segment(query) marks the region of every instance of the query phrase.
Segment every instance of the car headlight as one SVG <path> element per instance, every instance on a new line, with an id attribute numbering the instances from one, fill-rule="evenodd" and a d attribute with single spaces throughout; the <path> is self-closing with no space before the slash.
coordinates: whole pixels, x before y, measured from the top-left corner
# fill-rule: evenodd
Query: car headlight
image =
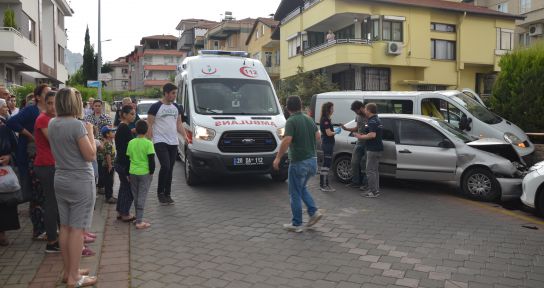
<path id="1" fill-rule="evenodd" d="M 526 147 L 522 140 L 515 135 L 509 132 L 506 132 L 504 135 L 504 140 L 509 143 L 519 147 L 521 148 L 525 148 Z"/>
<path id="2" fill-rule="evenodd" d="M 194 138 L 200 140 L 208 141 L 212 141 L 214 138 L 216 134 L 216 132 L 212 129 L 203 127 L 196 125 L 195 124 L 194 131 Z"/>
<path id="3" fill-rule="evenodd" d="M 285 127 L 281 127 L 283 128 L 278 128 L 277 130 L 277 134 L 279 138 L 282 138 L 285 134 Z"/>

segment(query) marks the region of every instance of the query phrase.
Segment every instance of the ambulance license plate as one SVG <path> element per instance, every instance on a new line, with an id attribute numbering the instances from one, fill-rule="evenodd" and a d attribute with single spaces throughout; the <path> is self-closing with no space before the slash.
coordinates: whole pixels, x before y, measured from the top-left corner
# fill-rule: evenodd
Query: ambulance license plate
<path id="1" fill-rule="evenodd" d="M 236 166 L 251 166 L 264 165 L 264 162 L 263 157 L 237 157 L 233 158 L 233 165 Z"/>

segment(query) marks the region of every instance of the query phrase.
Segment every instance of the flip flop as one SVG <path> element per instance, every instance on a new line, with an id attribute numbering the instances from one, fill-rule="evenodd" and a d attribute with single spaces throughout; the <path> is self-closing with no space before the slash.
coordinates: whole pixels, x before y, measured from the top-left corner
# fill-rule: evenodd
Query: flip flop
<path id="1" fill-rule="evenodd" d="M 97 238 L 97 235 L 94 233 L 88 232 L 86 232 L 83 234 L 91 238 Z"/>
<path id="2" fill-rule="evenodd" d="M 88 276 L 90 272 L 90 270 L 88 269 L 78 269 L 79 275 L 84 276 Z M 65 278 L 63 278 L 62 283 L 66 284 L 67 283 L 67 279 Z"/>
<path id="3" fill-rule="evenodd" d="M 135 225 L 136 229 L 146 229 L 150 227 L 151 225 L 151 224 L 146 222 L 142 222 L 140 223 Z"/>
<path id="4" fill-rule="evenodd" d="M 82 287 L 86 287 L 93 286 L 97 283 L 97 279 L 96 276 L 81 276 L 81 277 L 75 284 L 71 285 L 67 285 L 67 287 L 75 287 L 73 288 Z"/>

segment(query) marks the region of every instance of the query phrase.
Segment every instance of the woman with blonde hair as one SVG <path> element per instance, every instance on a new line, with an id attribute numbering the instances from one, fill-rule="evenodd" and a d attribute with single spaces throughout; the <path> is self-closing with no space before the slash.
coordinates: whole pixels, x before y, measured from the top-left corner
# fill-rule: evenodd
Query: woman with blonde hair
<path id="1" fill-rule="evenodd" d="M 91 228 L 96 192 L 94 173 L 91 162 L 96 158 L 96 145 L 94 140 L 93 125 L 89 123 L 85 123 L 77 119 L 83 117 L 83 104 L 80 93 L 72 88 L 64 88 L 58 91 L 55 101 L 57 117 L 51 120 L 48 127 L 49 139 L 52 152 L 55 159 L 55 169 L 54 186 L 56 194 L 61 225 L 59 239 L 64 268 L 64 279 L 69 287 L 83 287 L 96 285 L 97 278 L 83 275 L 88 274 L 88 270 L 79 270 L 83 240 L 84 231 Z"/>

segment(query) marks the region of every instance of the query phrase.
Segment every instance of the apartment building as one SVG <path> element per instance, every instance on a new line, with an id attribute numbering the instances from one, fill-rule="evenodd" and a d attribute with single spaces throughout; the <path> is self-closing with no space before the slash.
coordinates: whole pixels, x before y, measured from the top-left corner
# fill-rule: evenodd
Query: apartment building
<path id="1" fill-rule="evenodd" d="M 178 38 L 172 35 L 156 35 L 141 38 L 140 45 L 135 47 L 134 51 L 127 56 L 128 67 L 130 76 L 129 86 L 129 90 L 134 91 L 139 91 L 151 88 L 160 88 L 166 83 L 171 82 L 176 72 L 177 66 L 181 61 L 185 54 L 177 49 Z"/>
<path id="2" fill-rule="evenodd" d="M 127 57 L 120 57 L 114 61 L 106 63 L 113 69 L 110 73 L 112 76 L 112 80 L 107 82 L 104 89 L 108 91 L 129 91 L 129 83 L 130 77 L 129 70 L 129 64 L 127 61 Z"/>
<path id="3" fill-rule="evenodd" d="M 544 0 L 465 0 L 465 2 L 472 3 L 475 5 L 485 7 L 502 12 L 524 16 L 524 19 L 518 19 L 516 22 L 515 36 L 516 40 L 515 46 L 520 46 L 522 47 L 543 39 L 544 33 Z"/>
<path id="4" fill-rule="evenodd" d="M 280 78 L 280 59 L 281 55 L 280 50 L 280 44 L 279 40 L 273 38 L 273 33 L 280 22 L 270 18 L 258 18 L 254 23 L 253 27 L 248 36 L 245 45 L 247 46 L 247 50 L 251 58 L 259 60 L 263 63 L 273 83 L 277 84 Z"/>
<path id="5" fill-rule="evenodd" d="M 180 32 L 179 37 L 177 44 L 177 49 L 184 52 L 188 56 L 197 55 L 198 51 L 204 48 L 205 36 L 209 29 L 214 27 L 218 25 L 218 22 L 201 19 L 182 19 L 176 28 Z"/>
<path id="6" fill-rule="evenodd" d="M 240 20 L 235 20 L 230 12 L 226 12 L 225 17 L 222 21 L 213 27 L 210 28 L 205 35 L 205 41 L 204 45 L 205 49 L 214 50 L 239 51 L 247 51 L 246 41 L 252 29 L 256 19 L 248 18 Z"/>
<path id="7" fill-rule="evenodd" d="M 65 64 L 65 52 L 67 45 L 67 37 L 64 17 L 70 17 L 74 13 L 66 0 L 43 0 L 39 1 L 25 0 L 0 1 L 0 15 L 10 8 L 15 14 L 15 27 L 0 27 L 0 85 L 10 86 L 14 85 L 46 83 L 56 87 L 60 86 L 68 80 L 68 74 Z"/>
<path id="8" fill-rule="evenodd" d="M 490 92 L 492 81 L 488 81 L 500 70 L 498 64 L 502 56 L 513 48 L 515 21 L 522 17 L 464 3 L 438 0 L 380 0 L 366 1 L 344 0 L 282 0 L 275 15 L 275 20 L 280 21 L 281 79 L 296 75 L 299 66 L 306 71 L 320 71 L 327 74 L 342 90 L 430 90 L 471 87 L 483 94 Z"/>

